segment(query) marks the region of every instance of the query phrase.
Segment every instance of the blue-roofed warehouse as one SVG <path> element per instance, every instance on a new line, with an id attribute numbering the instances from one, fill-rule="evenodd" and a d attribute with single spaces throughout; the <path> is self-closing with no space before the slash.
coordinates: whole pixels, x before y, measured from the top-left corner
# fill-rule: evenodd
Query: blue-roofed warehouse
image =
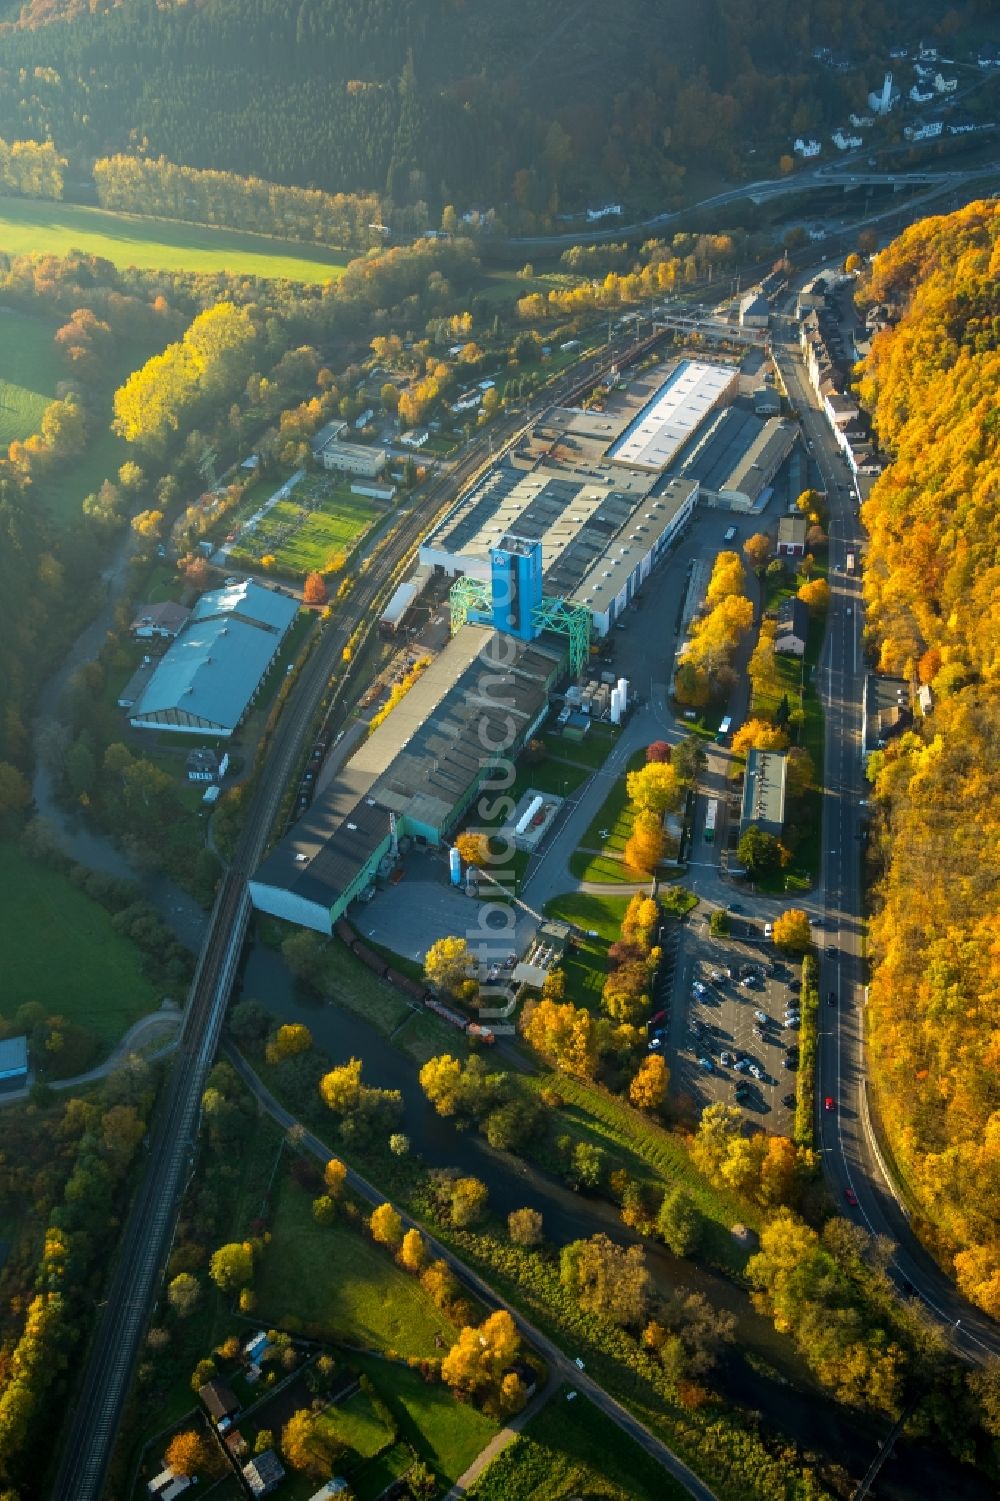
<path id="1" fill-rule="evenodd" d="M 193 610 L 190 620 L 170 646 L 129 714 L 134 728 L 163 728 L 203 735 L 231 736 L 240 724 L 299 610 L 296 600 L 248 579 L 203 594 Z"/>
<path id="2" fill-rule="evenodd" d="M 20 1089 L 26 1084 L 28 1076 L 28 1062 L 27 1037 L 20 1035 L 0 1041 L 0 1092 L 7 1092 Z"/>

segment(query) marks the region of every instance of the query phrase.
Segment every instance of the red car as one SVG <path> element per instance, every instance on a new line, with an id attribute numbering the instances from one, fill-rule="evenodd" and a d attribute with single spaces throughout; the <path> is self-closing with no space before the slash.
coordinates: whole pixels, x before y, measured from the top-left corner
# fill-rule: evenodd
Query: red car
<path id="1" fill-rule="evenodd" d="M 661 1010 L 650 1017 L 647 1025 L 651 1027 L 663 1021 L 666 1016 L 666 1010 Z"/>
<path id="2" fill-rule="evenodd" d="M 844 1197 L 848 1205 L 856 1207 L 858 1203 L 857 1197 L 853 1189 L 849 1187 L 844 1190 Z"/>
<path id="3" fill-rule="evenodd" d="M 834 1112 L 836 1109 L 836 1103 L 833 1097 L 827 1096 L 824 1101 L 824 1109 L 828 1112 Z"/>

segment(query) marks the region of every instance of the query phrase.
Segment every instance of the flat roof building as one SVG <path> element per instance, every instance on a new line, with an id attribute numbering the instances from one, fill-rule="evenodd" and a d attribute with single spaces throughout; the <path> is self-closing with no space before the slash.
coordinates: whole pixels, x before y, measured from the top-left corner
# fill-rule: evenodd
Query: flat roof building
<path id="1" fill-rule="evenodd" d="M 21 1088 L 26 1084 L 28 1077 L 28 1059 L 27 1036 L 19 1035 L 0 1041 L 0 1093 L 13 1091 Z"/>
<path id="2" fill-rule="evenodd" d="M 454 828 L 497 760 L 513 758 L 548 713 L 550 688 L 563 669 L 565 647 L 558 639 L 527 642 L 470 624 L 457 633 L 391 713 L 362 744 L 305 815 L 260 866 L 249 884 L 255 908 L 328 934 L 351 901 L 372 883 L 395 838 L 410 835 L 435 846 Z"/>
<path id="3" fill-rule="evenodd" d="M 666 468 L 712 410 L 724 402 L 737 388 L 739 377 L 737 369 L 699 361 L 682 360 L 658 391 L 610 448 L 609 457 L 622 464 L 660 471 Z"/>
<path id="4" fill-rule="evenodd" d="M 204 594 L 195 607 L 188 623 L 172 643 L 130 709 L 129 720 L 133 728 L 166 728 L 187 733 L 228 737 L 238 728 L 299 609 L 297 601 L 286 595 L 264 587 L 249 579 Z"/>
<path id="5" fill-rule="evenodd" d="M 335 439 L 324 446 L 316 456 L 326 470 L 343 472 L 373 478 L 382 472 L 388 461 L 386 450 L 361 444 L 344 443 Z"/>
<path id="6" fill-rule="evenodd" d="M 752 749 L 748 753 L 744 784 L 740 826 L 740 836 L 752 825 L 779 837 L 783 828 L 785 812 L 787 757 L 785 752 L 765 751 Z"/>
<path id="7" fill-rule="evenodd" d="M 782 516 L 779 523 L 776 550 L 777 556 L 800 557 L 804 556 L 806 543 L 807 521 L 806 517 L 800 514 Z"/>

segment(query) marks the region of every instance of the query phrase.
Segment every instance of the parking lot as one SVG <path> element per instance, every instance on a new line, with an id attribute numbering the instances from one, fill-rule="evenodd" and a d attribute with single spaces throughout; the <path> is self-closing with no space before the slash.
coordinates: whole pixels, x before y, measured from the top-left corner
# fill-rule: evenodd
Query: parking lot
<path id="1" fill-rule="evenodd" d="M 731 936 L 715 938 L 709 931 L 710 907 L 703 903 L 679 930 L 677 952 L 672 964 L 669 1012 L 663 1022 L 672 1093 L 692 1100 L 699 1110 L 713 1102 L 739 1103 L 750 1120 L 776 1134 L 790 1134 L 793 1117 L 798 1030 L 791 1017 L 797 1010 L 800 981 L 799 966 L 786 961 L 763 936 L 763 925 L 739 910 L 731 911 Z"/>

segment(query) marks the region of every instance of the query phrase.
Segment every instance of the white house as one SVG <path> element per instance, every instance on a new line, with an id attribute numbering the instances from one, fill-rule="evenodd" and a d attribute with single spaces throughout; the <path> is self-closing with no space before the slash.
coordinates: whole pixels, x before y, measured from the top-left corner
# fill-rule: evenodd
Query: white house
<path id="1" fill-rule="evenodd" d="M 843 127 L 838 127 L 830 139 L 838 150 L 843 151 L 859 147 L 864 143 L 861 136 L 847 133 Z"/>
<path id="2" fill-rule="evenodd" d="M 805 159 L 818 157 L 821 152 L 821 143 L 811 138 L 807 139 L 798 136 L 794 141 L 793 149 L 795 153 Z"/>
<path id="3" fill-rule="evenodd" d="M 933 84 L 935 91 L 940 94 L 950 94 L 956 92 L 958 87 L 958 81 L 957 77 L 945 77 L 941 72 L 937 72 L 934 77 Z"/>
<path id="4" fill-rule="evenodd" d="M 856 128 L 865 128 L 873 126 L 875 122 L 875 115 L 867 114 L 863 115 L 852 111 L 849 115 L 849 123 Z"/>
<path id="5" fill-rule="evenodd" d="M 918 83 L 913 85 L 909 92 L 909 99 L 915 103 L 926 103 L 930 101 L 934 98 L 934 90 Z"/>
<path id="6" fill-rule="evenodd" d="M 919 141 L 936 138 L 942 134 L 943 124 L 941 120 L 932 120 L 904 127 L 903 135 L 908 141 Z"/>

